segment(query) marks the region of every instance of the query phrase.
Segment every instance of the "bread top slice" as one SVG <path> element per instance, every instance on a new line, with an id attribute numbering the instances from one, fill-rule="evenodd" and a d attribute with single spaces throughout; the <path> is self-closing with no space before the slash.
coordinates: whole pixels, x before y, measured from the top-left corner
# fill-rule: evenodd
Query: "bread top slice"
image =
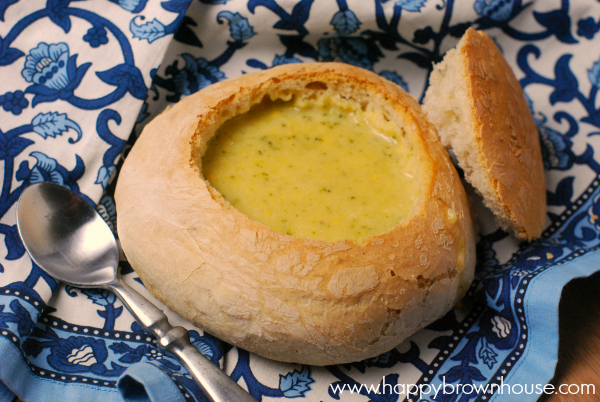
<path id="1" fill-rule="evenodd" d="M 546 217 L 546 200 L 545 179 L 538 132 L 522 90 L 510 67 L 492 39 L 484 33 L 469 28 L 455 49 L 448 51 L 442 62 L 434 66 L 430 79 L 423 106 L 428 118 L 435 126 L 445 147 L 452 148 L 468 182 L 483 196 L 485 204 L 493 211 L 503 229 L 513 232 L 520 239 L 531 240 L 541 235 Z"/>

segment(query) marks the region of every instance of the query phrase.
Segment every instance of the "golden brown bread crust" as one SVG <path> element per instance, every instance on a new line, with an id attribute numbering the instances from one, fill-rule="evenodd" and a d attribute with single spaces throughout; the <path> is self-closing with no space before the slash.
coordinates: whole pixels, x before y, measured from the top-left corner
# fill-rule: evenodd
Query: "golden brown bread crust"
<path id="1" fill-rule="evenodd" d="M 500 205 L 504 213 L 502 218 L 516 233 L 518 237 L 529 240 L 540 236 L 545 222 L 546 214 L 546 195 L 545 176 L 537 128 L 532 118 L 522 90 L 514 74 L 492 39 L 483 32 L 469 29 L 465 36 L 465 43 L 461 49 L 469 76 L 473 102 L 473 112 L 477 130 L 476 139 L 486 167 L 489 171 L 495 202 Z"/>
<path id="2" fill-rule="evenodd" d="M 472 281 L 475 262 L 474 236 L 464 189 L 432 126 L 424 117 L 417 102 L 399 87 L 368 71 L 337 62 L 283 66 L 214 84 L 182 101 L 156 118 L 147 126 L 125 162 L 116 189 L 119 237 L 128 259 L 148 289 L 160 300 L 202 329 L 235 345 L 275 360 L 321 365 L 351 362 L 374 356 L 391 349 L 413 333 L 445 314 L 464 294 Z M 415 146 L 422 149 L 429 168 L 423 172 L 422 197 L 409 217 L 389 231 L 358 244 L 350 241 L 331 243 L 297 238 L 276 232 L 235 210 L 203 180 L 199 167 L 208 140 L 224 120 L 247 110 L 265 95 L 278 96 L 316 89 L 304 89 L 313 82 L 312 88 L 327 88 L 365 102 L 374 102 L 406 129 Z M 457 212 L 457 220 L 448 219 L 449 208 Z"/>
<path id="3" fill-rule="evenodd" d="M 545 177 L 538 133 L 522 90 L 514 74 L 493 40 L 483 32 L 469 28 L 457 46 L 457 53 L 444 60 L 432 75 L 431 94 L 427 94 L 424 107 L 442 137 L 446 135 L 444 127 L 438 124 L 440 112 L 439 107 L 445 100 L 435 95 L 438 78 L 433 75 L 440 74 L 439 70 L 449 68 L 443 63 L 459 63 L 458 73 L 447 78 L 455 81 L 455 87 L 463 87 L 467 90 L 465 96 L 457 96 L 455 100 L 464 106 L 455 106 L 464 110 L 463 125 L 456 136 L 449 139 L 449 145 L 456 149 L 462 147 L 454 141 L 466 143 L 467 152 L 455 152 L 460 165 L 465 169 L 466 177 L 482 195 L 504 229 L 514 232 L 520 239 L 531 240 L 541 235 L 546 220 L 546 194 Z M 471 177 L 469 170 L 484 170 L 473 175 L 481 174 L 480 178 Z"/>

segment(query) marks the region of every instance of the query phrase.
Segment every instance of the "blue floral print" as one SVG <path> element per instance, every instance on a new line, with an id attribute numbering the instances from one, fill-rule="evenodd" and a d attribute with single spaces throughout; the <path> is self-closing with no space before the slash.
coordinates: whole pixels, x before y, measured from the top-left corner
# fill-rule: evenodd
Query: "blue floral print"
<path id="1" fill-rule="evenodd" d="M 512 15 L 513 6 L 514 0 L 476 0 L 474 4 L 474 8 L 476 12 L 480 15 L 487 17 L 497 22 L 508 21 Z"/>
<path id="2" fill-rule="evenodd" d="M 145 8 L 147 1 L 148 0 L 108 0 L 110 1 L 117 4 L 124 9 L 133 13 L 137 13 L 141 12 Z"/>
<path id="3" fill-rule="evenodd" d="M 358 30 L 361 24 L 355 14 L 352 10 L 344 9 L 346 10 L 341 10 L 335 13 L 330 23 L 336 31 L 340 36 L 345 36 L 350 35 Z"/>
<path id="4" fill-rule="evenodd" d="M 183 68 L 179 69 L 177 59 L 165 72 L 172 77 L 173 86 L 176 93 L 182 95 L 189 95 L 215 82 L 225 79 L 225 74 L 219 70 L 216 66 L 212 65 L 206 60 L 202 58 L 195 58 L 189 54 L 185 53 L 181 55 L 185 64 Z"/>
<path id="5" fill-rule="evenodd" d="M 13 92 L 8 92 L 0 96 L 0 103 L 5 111 L 9 112 L 15 115 L 20 115 L 23 109 L 27 108 L 29 105 L 29 101 L 25 97 L 23 91 L 19 90 Z"/>
<path id="6" fill-rule="evenodd" d="M 108 43 L 107 30 L 103 27 L 91 27 L 83 37 L 84 41 L 89 43 L 92 48 L 97 48 L 100 46 Z"/>
<path id="7" fill-rule="evenodd" d="M 592 39 L 597 32 L 600 31 L 600 23 L 598 23 L 591 17 L 587 17 L 589 18 L 582 19 L 578 21 L 578 27 L 577 34 L 588 39 Z"/>
<path id="8" fill-rule="evenodd" d="M 69 48 L 65 43 L 53 44 L 49 45 L 43 42 L 30 51 L 26 59 L 22 74 L 26 81 L 43 85 L 47 87 L 58 91 L 67 88 L 70 82 L 67 71 L 67 64 L 69 60 Z"/>

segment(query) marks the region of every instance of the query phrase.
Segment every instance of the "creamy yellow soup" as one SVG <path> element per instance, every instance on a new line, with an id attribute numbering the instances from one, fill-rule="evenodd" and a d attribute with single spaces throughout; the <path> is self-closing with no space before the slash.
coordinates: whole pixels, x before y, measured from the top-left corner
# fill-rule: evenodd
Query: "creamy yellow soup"
<path id="1" fill-rule="evenodd" d="M 229 203 L 250 218 L 282 233 L 298 237 L 329 241 L 350 240 L 357 242 L 388 231 L 409 214 L 420 193 L 418 172 L 419 158 L 406 137 L 404 129 L 388 121 L 381 112 L 363 108 L 355 102 L 333 95 L 321 95 L 314 99 L 293 99 L 289 101 L 264 101 L 249 111 L 224 123 L 210 142 L 202 161 L 203 175 L 223 196 Z"/>

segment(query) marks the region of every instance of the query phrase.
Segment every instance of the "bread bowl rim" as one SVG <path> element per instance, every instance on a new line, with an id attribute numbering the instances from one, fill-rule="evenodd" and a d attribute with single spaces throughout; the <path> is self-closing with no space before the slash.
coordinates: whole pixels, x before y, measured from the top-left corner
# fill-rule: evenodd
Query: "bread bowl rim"
<path id="1" fill-rule="evenodd" d="M 190 140 L 195 146 L 192 151 L 190 162 L 197 171 L 202 180 L 204 180 L 214 200 L 224 208 L 231 210 L 233 214 L 238 214 L 251 221 L 263 225 L 265 229 L 271 230 L 291 237 L 295 239 L 322 241 L 329 243 L 336 243 L 337 241 L 333 242 L 321 239 L 314 239 L 298 236 L 288 235 L 277 231 L 266 224 L 260 221 L 252 219 L 232 205 L 212 184 L 203 174 L 202 163 L 202 159 L 212 139 L 213 139 L 224 122 L 230 119 L 250 112 L 252 108 L 259 105 L 265 98 L 270 97 L 271 101 L 280 100 L 284 100 L 284 102 L 292 101 L 298 94 L 280 94 L 263 93 L 261 96 L 252 96 L 253 100 L 247 109 L 229 116 L 220 123 L 216 123 L 216 129 L 211 134 L 207 135 L 198 129 Z M 360 241 L 356 241 L 349 239 L 342 239 L 338 241 L 353 242 L 358 245 L 368 245 L 369 241 L 397 228 L 399 226 L 405 225 L 403 221 L 408 220 L 414 215 L 417 214 L 423 206 L 423 198 L 422 194 L 430 193 L 433 185 L 433 178 L 430 176 L 426 177 L 415 177 L 416 180 L 421 179 L 421 183 L 416 186 L 419 190 L 419 194 L 410 206 L 409 211 L 398 223 L 384 231 L 371 236 L 366 236 Z M 429 163 L 433 159 L 424 143 L 424 139 L 414 135 L 410 135 L 410 144 L 419 148 L 419 152 L 422 157 L 426 157 Z M 217 104 L 205 115 L 206 119 L 211 119 L 211 115 L 218 116 L 220 115 L 221 104 Z M 244 91 L 240 91 L 237 96 L 242 98 L 246 95 Z M 307 84 L 306 87 L 317 82 L 321 85 L 322 81 L 316 80 Z M 228 99 L 221 102 L 227 103 Z"/>

